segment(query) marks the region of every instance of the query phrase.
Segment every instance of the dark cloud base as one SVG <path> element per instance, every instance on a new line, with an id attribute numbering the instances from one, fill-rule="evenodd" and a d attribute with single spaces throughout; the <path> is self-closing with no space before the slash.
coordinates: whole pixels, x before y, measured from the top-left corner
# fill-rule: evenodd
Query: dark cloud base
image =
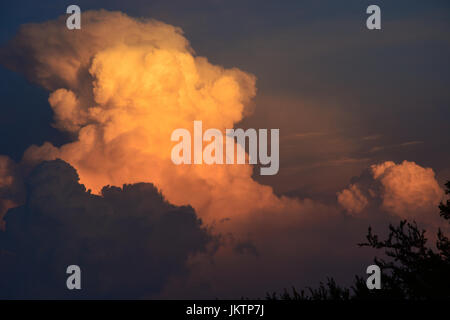
<path id="1" fill-rule="evenodd" d="M 0 233 L 1 256 L 0 261 L 0 299 L 20 298 L 43 299 L 47 298 L 70 299 L 78 298 L 101 299 L 121 298 L 130 299 L 150 297 L 158 293 L 171 276 L 181 276 L 187 273 L 186 262 L 189 255 L 205 250 L 212 238 L 191 206 L 175 206 L 167 202 L 159 191 L 151 183 L 126 184 L 122 188 L 105 186 L 99 196 L 93 194 L 78 182 L 79 178 L 75 169 L 61 159 L 40 164 L 25 180 L 26 202 L 21 206 L 10 210 L 5 217 L 6 230 Z M 80 266 L 82 275 L 81 290 L 68 290 L 66 286 L 66 267 L 73 264 Z"/>

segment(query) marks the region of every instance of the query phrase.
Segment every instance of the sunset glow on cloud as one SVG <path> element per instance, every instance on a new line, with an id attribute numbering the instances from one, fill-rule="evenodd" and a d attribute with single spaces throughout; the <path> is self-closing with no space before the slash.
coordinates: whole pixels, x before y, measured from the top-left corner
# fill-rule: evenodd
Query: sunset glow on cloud
<path id="1" fill-rule="evenodd" d="M 174 144 L 170 139 L 171 133 L 178 128 L 192 129 L 193 120 L 202 119 L 204 127 L 222 129 L 231 128 L 248 113 L 247 105 L 256 92 L 255 77 L 237 69 L 226 69 L 210 64 L 205 58 L 193 56 L 193 51 L 179 29 L 156 21 L 138 21 L 123 14 L 102 11 L 85 13 L 83 30 L 79 33 L 69 33 L 58 20 L 41 25 L 26 25 L 12 43 L 12 51 L 31 52 L 33 57 L 26 57 L 35 63 L 30 78 L 52 91 L 49 98 L 49 102 L 54 111 L 55 127 L 72 133 L 76 137 L 74 142 L 57 148 L 47 143 L 42 146 L 32 146 L 25 153 L 23 163 L 36 163 L 40 161 L 60 158 L 68 162 L 76 168 L 84 185 L 97 193 L 103 186 L 150 181 L 163 191 L 168 200 L 176 204 L 192 204 L 202 217 L 211 220 L 237 215 L 260 208 L 271 206 L 278 209 L 290 203 L 282 204 L 269 187 L 260 185 L 251 179 L 252 170 L 250 166 L 174 166 L 170 159 L 171 150 Z M 45 40 L 48 33 L 53 35 L 51 44 Z"/>
<path id="2" fill-rule="evenodd" d="M 388 161 L 383 163 L 371 166 L 369 170 L 371 176 L 369 181 L 362 179 L 338 193 L 338 201 L 349 213 L 357 215 L 362 213 L 367 207 L 370 201 L 375 202 L 381 199 L 380 208 L 392 214 L 405 219 L 414 219 L 418 221 L 432 223 L 438 220 L 436 216 L 432 215 L 433 209 L 437 207 L 444 197 L 444 191 L 439 186 L 435 178 L 435 174 L 431 168 L 424 168 L 413 162 L 404 161 L 398 165 L 391 161 Z"/>
<path id="3" fill-rule="evenodd" d="M 256 112 L 259 77 L 241 67 L 225 67 L 197 54 L 181 28 L 157 20 L 133 17 L 118 11 L 94 10 L 83 12 L 82 29 L 74 31 L 66 29 L 65 16 L 44 22 L 23 25 L 12 40 L 0 49 L 0 63 L 48 92 L 48 104 L 53 114 L 53 127 L 67 135 L 68 140 L 60 144 L 49 142 L 27 145 L 20 160 L 0 153 L 0 226 L 3 231 L 8 222 L 13 230 L 7 236 L 29 246 L 41 240 L 45 253 L 73 248 L 80 242 L 90 246 L 105 239 L 115 242 L 115 233 L 132 236 L 132 245 L 145 261 L 145 267 L 135 269 L 138 275 L 120 284 L 127 288 L 126 297 L 232 297 L 239 289 L 245 294 L 276 288 L 302 274 L 322 275 L 331 272 L 331 268 L 353 270 L 369 260 L 366 253 L 355 253 L 354 246 L 369 223 L 379 226 L 391 219 L 410 219 L 427 226 L 440 227 L 438 204 L 447 198 L 434 170 L 413 159 L 379 158 L 397 146 L 402 150 L 426 143 L 389 143 L 390 148 L 384 148 L 381 134 L 354 139 L 345 135 L 343 121 L 355 114 L 315 107 L 318 100 L 297 109 L 297 100 L 292 100 L 292 109 L 299 113 L 308 109 L 310 114 L 296 114 L 315 130 L 294 131 L 281 140 L 281 148 L 291 157 L 281 158 L 280 175 L 295 186 L 284 194 L 255 174 L 254 164 L 174 164 L 171 155 L 175 142 L 170 139 L 175 129 L 184 128 L 192 132 L 194 121 L 202 121 L 203 129 L 216 128 L 220 131 L 236 128 Z M 73 224 L 74 228 L 49 234 L 49 241 L 33 233 L 46 228 L 44 220 L 35 219 L 25 230 L 36 238 L 24 239 L 19 231 L 26 217 L 35 217 L 36 211 L 59 226 Z M 304 191 L 309 183 L 328 193 L 322 197 L 315 197 Z M 77 247 L 77 253 L 93 265 L 98 262 L 96 255 Z M 153 267 L 158 271 L 144 283 L 153 288 L 147 292 L 139 277 Z M 101 251 L 115 264 L 125 263 L 109 248 Z M 108 296 L 108 281 L 101 280 L 95 294 Z M 317 90 L 321 99 L 334 94 L 324 83 L 324 90 Z M 128 242 L 116 243 L 119 251 L 128 257 Z M 58 244 L 59 232 L 69 234 L 67 243 Z M 78 208 L 82 208 L 83 220 L 76 220 Z M 118 284 L 112 287 L 113 293 L 122 293 Z M 302 171 L 310 178 L 303 186 Z M 100 209 L 106 213 L 100 220 L 96 214 Z M 341 183 L 340 176 L 348 176 L 347 184 Z M 128 231 L 126 223 L 128 218 L 133 219 Z M 372 144 L 380 145 L 375 153 Z"/>

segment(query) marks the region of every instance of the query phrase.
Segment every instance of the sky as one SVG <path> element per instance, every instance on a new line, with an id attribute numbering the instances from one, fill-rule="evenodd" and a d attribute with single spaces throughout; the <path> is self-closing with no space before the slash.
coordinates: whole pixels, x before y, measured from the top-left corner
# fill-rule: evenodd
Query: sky
<path id="1" fill-rule="evenodd" d="M 0 210 L 6 221 L 1 239 L 4 249 L 39 265 L 38 286 L 22 280 L 27 268 L 10 268 L 21 261 L 6 262 L 3 273 L 14 274 L 1 296 L 61 296 L 70 299 L 70 294 L 58 290 L 58 280 L 48 282 L 51 272 L 78 258 L 82 268 L 111 276 L 88 278 L 84 297 L 128 298 L 219 297 L 264 296 L 266 292 L 292 286 L 314 285 L 330 275 L 347 284 L 370 263 L 373 253 L 357 247 L 370 225 L 383 227 L 402 218 L 413 219 L 430 228 L 438 228 L 437 205 L 444 196 L 442 184 L 450 178 L 449 92 L 450 78 L 450 7 L 447 1 L 380 1 L 382 30 L 367 30 L 366 1 L 78 1 L 82 14 L 81 30 L 64 30 L 68 3 L 61 1 L 17 1 L 1 4 L 0 35 Z M 258 166 L 175 166 L 168 160 L 172 143 L 168 137 L 176 126 L 187 127 L 200 118 L 208 128 L 280 128 L 280 169 L 276 175 L 260 176 Z M 113 269 L 99 263 L 101 252 L 120 238 L 120 250 L 108 252 Z M 138 272 L 116 262 L 139 257 L 147 262 Z M 123 204 L 114 200 L 106 186 L 114 186 L 116 194 L 123 195 Z M 147 270 L 158 277 L 148 276 L 148 282 L 137 285 Z M 98 222 L 99 233 L 89 229 L 93 218 Z M 123 282 L 112 284 L 117 273 L 125 274 Z M 160 215 L 174 210 L 179 213 L 165 220 Z M 146 234 L 162 247 L 148 245 Z M 70 224 L 69 239 L 62 237 Z M 48 237 L 41 237 L 43 230 L 50 230 Z M 141 225 L 132 219 L 145 219 Z"/>

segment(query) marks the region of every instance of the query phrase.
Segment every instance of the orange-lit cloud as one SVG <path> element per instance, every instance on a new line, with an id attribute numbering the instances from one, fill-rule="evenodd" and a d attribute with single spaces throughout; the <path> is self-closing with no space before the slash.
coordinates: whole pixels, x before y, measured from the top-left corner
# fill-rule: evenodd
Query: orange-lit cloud
<path id="1" fill-rule="evenodd" d="M 338 201 L 349 213 L 358 215 L 364 212 L 370 203 L 379 200 L 381 209 L 404 219 L 416 220 L 422 222 L 434 224 L 438 219 L 438 215 L 434 214 L 440 201 L 443 199 L 444 192 L 440 187 L 435 177 L 434 171 L 430 168 L 425 168 L 420 166 L 413 162 L 407 161 L 397 164 L 391 161 L 387 161 L 382 163 L 370 166 L 368 173 L 369 177 L 359 179 L 356 183 L 352 184 L 346 189 L 338 193 Z"/>
<path id="2" fill-rule="evenodd" d="M 368 200 L 362 193 L 358 186 L 352 183 L 347 189 L 345 189 L 338 193 L 338 201 L 350 214 L 359 213 L 368 205 Z"/>
<path id="3" fill-rule="evenodd" d="M 170 152 L 175 143 L 170 139 L 173 130 L 180 128 L 192 129 L 193 120 L 202 120 L 204 128 L 216 128 L 223 131 L 234 126 L 250 113 L 249 103 L 256 93 L 256 80 L 254 76 L 236 68 L 228 69 L 212 64 L 205 58 L 196 56 L 180 29 L 157 21 L 133 19 L 119 12 L 92 11 L 83 13 L 82 30 L 66 30 L 64 17 L 44 23 L 23 26 L 18 34 L 1 54 L 4 63 L 50 91 L 49 103 L 54 112 L 54 126 L 72 135 L 74 141 L 58 148 L 47 142 L 40 146 L 29 146 L 20 165 L 24 169 L 45 160 L 60 158 L 71 164 L 80 176 L 80 182 L 97 194 L 104 185 L 120 185 L 142 182 L 153 182 L 171 204 L 180 205 L 190 204 L 204 221 L 224 234 L 226 244 L 217 251 L 213 266 L 207 258 L 193 257 L 191 263 L 193 274 L 189 281 L 198 283 L 207 277 L 213 294 L 236 291 L 236 282 L 244 289 L 259 283 L 254 289 L 266 290 L 282 282 L 289 285 L 293 275 L 318 271 L 316 261 L 325 268 L 332 268 L 332 260 L 355 262 L 354 246 L 360 238 L 351 232 L 360 221 L 344 219 L 336 206 L 318 203 L 312 200 L 276 196 L 271 187 L 260 184 L 252 179 L 252 165 L 173 165 Z M 386 210 L 399 211 L 415 205 L 406 198 L 431 185 L 437 191 L 429 171 L 418 166 L 394 171 L 395 166 L 375 167 L 372 179 L 382 183 Z M 339 202 L 354 214 L 361 212 L 371 203 L 370 193 L 357 184 L 339 194 Z M 0 160 L 0 181 L 6 185 L 15 179 L 11 160 Z M 404 180 L 415 185 L 402 193 L 397 185 Z M 435 202 L 435 194 L 427 193 L 423 200 L 424 206 Z M 345 158 L 330 164 L 352 163 L 361 159 Z M 332 147 L 342 150 L 346 143 L 334 143 Z M 1 195 L 5 204 L 12 199 Z M 240 281 L 229 281 L 240 276 Z M 175 290 L 169 286 L 167 292 Z"/>
<path id="4" fill-rule="evenodd" d="M 214 258 L 218 263 L 226 259 L 230 268 L 217 268 L 218 264 L 210 265 L 210 259 L 193 258 L 192 268 L 199 276 L 206 267 L 208 274 L 225 274 L 229 277 L 235 276 L 240 264 L 236 262 L 244 257 L 249 271 L 258 261 L 253 252 L 260 252 L 269 263 L 274 255 L 279 255 L 280 266 L 289 266 L 296 253 L 294 237 L 305 236 L 294 227 L 312 219 L 314 225 L 325 216 L 335 216 L 337 210 L 311 201 L 276 196 L 271 187 L 260 184 L 252 179 L 252 165 L 174 165 L 171 159 L 171 150 L 175 143 L 171 141 L 171 133 L 178 128 L 192 129 L 193 120 L 202 120 L 204 128 L 216 128 L 223 131 L 230 128 L 250 113 L 248 106 L 251 99 L 256 93 L 255 77 L 236 68 L 226 69 L 209 63 L 206 58 L 196 56 L 179 29 L 154 20 L 136 20 L 117 12 L 83 12 L 83 25 L 80 31 L 67 31 L 63 18 L 43 24 L 24 26 L 9 45 L 7 53 L 3 58 L 9 67 L 25 74 L 32 80 L 50 90 L 49 102 L 54 112 L 54 126 L 73 135 L 74 141 L 58 148 L 47 142 L 40 146 L 30 146 L 24 154 L 21 166 L 26 168 L 45 160 L 60 158 L 71 164 L 78 172 L 81 183 L 97 194 L 103 186 L 152 181 L 168 201 L 176 205 L 191 205 L 201 219 L 224 235 L 224 245 L 217 252 Z M 210 283 L 217 290 L 224 284 Z M 274 237 L 274 244 L 268 237 L 271 233 Z M 276 234 L 285 234 L 280 241 Z M 256 248 L 249 253 L 246 248 Z M 297 265 L 303 259 L 297 258 Z"/>
<path id="5" fill-rule="evenodd" d="M 193 166 L 175 166 L 170 159 L 172 146 L 171 133 L 178 128 L 192 129 L 193 120 L 202 120 L 204 128 L 230 129 L 248 113 L 247 105 L 256 92 L 255 77 L 237 69 L 226 69 L 212 64 L 202 57 L 197 57 L 178 28 L 152 20 L 136 20 L 117 12 L 83 12 L 83 28 L 79 31 L 68 31 L 61 19 L 43 24 L 24 26 L 10 45 L 10 53 L 15 53 L 17 57 L 9 57 L 9 66 L 25 73 L 33 80 L 51 91 L 49 102 L 54 112 L 54 126 L 73 134 L 75 141 L 58 148 L 46 143 L 42 146 L 32 146 L 25 152 L 23 162 L 31 163 L 58 158 L 65 160 L 76 168 L 84 185 L 97 193 L 103 186 L 148 181 L 155 183 L 173 204 L 192 204 L 202 217 L 210 221 L 270 207 L 277 209 L 294 201 L 284 202 L 275 196 L 270 187 L 260 185 L 251 178 L 252 169 L 249 165 Z M 22 52 L 32 53 L 25 58 L 33 63 L 32 73 L 15 64 L 13 59 L 20 59 Z"/>

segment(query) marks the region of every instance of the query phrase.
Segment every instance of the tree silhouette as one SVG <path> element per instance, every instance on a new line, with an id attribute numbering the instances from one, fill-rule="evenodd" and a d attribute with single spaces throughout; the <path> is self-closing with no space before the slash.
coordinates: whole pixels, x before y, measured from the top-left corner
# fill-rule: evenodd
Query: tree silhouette
<path id="1" fill-rule="evenodd" d="M 278 295 L 276 292 L 270 293 L 272 294 L 267 293 L 266 298 L 268 300 L 329 300 L 344 301 L 350 299 L 350 290 L 347 288 L 341 287 L 337 284 L 333 278 L 328 278 L 326 283 L 321 282 L 318 288 L 307 287 L 308 294 L 305 290 L 297 291 L 295 287 L 292 287 L 292 292 L 289 292 L 285 289 L 283 294 Z"/>
<path id="2" fill-rule="evenodd" d="M 368 228 L 367 242 L 358 244 L 363 247 L 365 246 L 384 251 L 385 258 L 374 257 L 374 263 L 380 267 L 383 273 L 381 290 L 368 290 L 365 279 L 357 276 L 351 289 L 339 287 L 332 278 L 328 279 L 326 284 L 321 283 L 318 289 L 308 288 L 309 294 L 302 290 L 299 294 L 294 287 L 291 294 L 287 290 L 281 295 L 274 293 L 266 295 L 266 299 L 297 300 L 320 300 L 403 299 L 417 300 L 434 299 L 450 299 L 450 240 L 440 228 L 438 232 L 434 250 L 427 245 L 428 240 L 425 236 L 426 230 L 420 230 L 415 221 L 402 220 L 398 226 L 389 225 L 389 234 L 386 240 L 380 240 L 378 236 L 372 232 L 372 228 Z M 450 200 L 445 203 L 440 202 L 439 208 L 441 217 L 450 223 Z M 446 194 L 450 194 L 450 180 L 446 185 Z"/>
<path id="3" fill-rule="evenodd" d="M 441 212 L 441 216 L 445 219 L 450 220 L 450 200 L 447 200 L 446 203 L 447 204 L 441 203 L 439 207 Z M 446 194 L 450 194 L 450 181 L 448 181 L 445 185 L 447 189 L 446 190 Z"/>

